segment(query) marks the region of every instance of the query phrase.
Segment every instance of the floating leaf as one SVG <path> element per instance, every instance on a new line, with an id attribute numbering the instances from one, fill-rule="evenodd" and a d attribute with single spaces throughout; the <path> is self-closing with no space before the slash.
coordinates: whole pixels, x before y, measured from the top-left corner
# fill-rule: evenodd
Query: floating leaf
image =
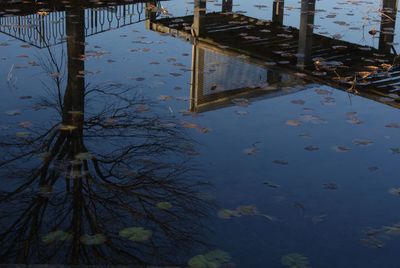
<path id="1" fill-rule="evenodd" d="M 122 237 L 127 238 L 132 241 L 138 242 L 142 242 L 146 241 L 150 239 L 152 235 L 152 231 L 151 230 L 147 230 L 141 227 L 129 227 L 131 228 L 126 228 L 120 231 L 119 234 Z"/>
<path id="2" fill-rule="evenodd" d="M 324 189 L 331 190 L 337 190 L 338 187 L 336 183 L 332 182 L 327 183 L 323 184 Z"/>
<path id="3" fill-rule="evenodd" d="M 396 123 L 392 123 L 394 122 L 390 123 L 386 125 L 385 126 L 385 127 L 390 128 L 396 128 L 396 129 L 400 128 L 400 124 Z"/>
<path id="4" fill-rule="evenodd" d="M 25 138 L 30 136 L 32 134 L 28 132 L 18 132 L 17 131 L 16 136 L 20 138 Z"/>
<path id="5" fill-rule="evenodd" d="M 286 125 L 291 126 L 300 126 L 301 124 L 302 123 L 298 120 L 288 120 L 286 123 Z"/>
<path id="6" fill-rule="evenodd" d="M 345 146 L 340 145 L 336 146 L 333 146 L 332 149 L 337 152 L 340 153 L 342 153 L 350 151 L 350 148 L 349 148 Z"/>
<path id="7" fill-rule="evenodd" d="M 389 188 L 389 193 L 396 196 L 400 196 L 400 188 L 391 188 L 390 190 Z"/>
<path id="8" fill-rule="evenodd" d="M 236 217 L 240 217 L 240 214 L 235 210 L 225 209 L 221 209 L 223 210 L 219 210 L 217 215 L 218 215 L 219 218 L 224 219 L 230 219 Z"/>
<path id="9" fill-rule="evenodd" d="M 232 102 L 233 103 L 238 106 L 243 107 L 247 107 L 250 103 L 248 99 L 242 98 L 235 98 L 237 99 L 233 99 Z"/>
<path id="10" fill-rule="evenodd" d="M 225 220 L 234 218 L 242 216 L 236 210 L 226 209 L 220 209 L 222 210 L 218 211 L 218 217 Z"/>
<path id="11" fill-rule="evenodd" d="M 71 234 L 68 233 L 61 230 L 57 230 L 49 233 L 42 237 L 42 241 L 47 244 L 48 244 L 59 241 L 64 241 L 68 240 L 72 238 Z"/>
<path id="12" fill-rule="evenodd" d="M 90 235 L 86 234 L 80 237 L 80 239 L 81 243 L 87 245 L 100 245 L 104 243 L 107 239 L 105 235 L 104 234 L 100 234 Z"/>
<path id="13" fill-rule="evenodd" d="M 217 249 L 217 250 L 212 251 L 204 255 L 198 255 L 191 258 L 188 262 L 189 267 L 192 268 L 218 268 L 222 266 L 224 264 L 229 262 L 231 258 L 229 254 L 221 250 Z"/>
<path id="14" fill-rule="evenodd" d="M 391 226 L 384 226 L 382 229 L 386 234 L 391 235 L 400 235 L 400 224 L 395 224 Z"/>
<path id="15" fill-rule="evenodd" d="M 274 165 L 275 164 L 282 165 L 287 165 L 290 163 L 288 161 L 284 160 L 273 160 Z"/>
<path id="16" fill-rule="evenodd" d="M 262 184 L 264 184 L 268 186 L 268 187 L 275 188 L 279 188 L 280 186 L 271 182 L 267 181 Z"/>
<path id="17" fill-rule="evenodd" d="M 318 151 L 320 148 L 316 146 L 308 146 L 304 148 L 306 151 Z"/>
<path id="18" fill-rule="evenodd" d="M 312 223 L 316 225 L 317 224 L 319 224 L 323 222 L 323 220 L 324 222 L 327 216 L 325 214 L 323 215 L 313 216 L 311 219 Z"/>
<path id="19" fill-rule="evenodd" d="M 305 101 L 303 100 L 292 100 L 291 103 L 293 104 L 300 105 L 304 105 L 305 103 Z"/>
<path id="20" fill-rule="evenodd" d="M 331 91 L 322 89 L 316 89 L 315 92 L 319 95 L 331 95 L 332 93 Z"/>
<path id="21" fill-rule="evenodd" d="M 252 147 L 247 148 L 243 150 L 243 154 L 244 153 L 247 155 L 254 155 L 259 152 L 259 150 L 256 146 L 252 146 Z"/>
<path id="22" fill-rule="evenodd" d="M 249 114 L 247 113 L 249 112 L 241 110 L 237 110 L 236 112 L 235 110 L 235 113 L 241 116 L 245 116 Z"/>
<path id="23" fill-rule="evenodd" d="M 384 247 L 385 243 L 382 240 L 377 238 L 373 236 L 367 236 L 366 238 L 362 239 L 361 238 L 361 242 L 365 245 L 369 247 L 376 248 L 380 248 Z"/>
<path id="24" fill-rule="evenodd" d="M 258 214 L 258 211 L 256 207 L 252 205 L 248 205 L 246 206 L 240 206 L 236 208 L 236 210 L 240 215 L 247 216 L 253 216 Z"/>
<path id="25" fill-rule="evenodd" d="M 33 124 L 29 121 L 22 121 L 24 122 L 20 122 L 19 125 L 20 127 L 25 128 L 30 128 L 32 125 Z"/>
<path id="26" fill-rule="evenodd" d="M 21 115 L 21 112 L 18 110 L 11 110 L 9 111 L 8 111 L 5 113 L 9 116 L 14 116 Z"/>
<path id="27" fill-rule="evenodd" d="M 286 255 L 281 258 L 281 263 L 285 266 L 291 268 L 306 268 L 310 267 L 310 264 L 308 258 L 300 254 L 296 253 L 293 253 Z"/>
<path id="28" fill-rule="evenodd" d="M 379 168 L 375 166 L 371 166 L 367 168 L 369 169 L 368 170 L 371 172 L 377 171 Z"/>
<path id="29" fill-rule="evenodd" d="M 398 148 L 390 148 L 391 153 L 394 154 L 400 154 L 400 147 L 396 147 Z"/>
<path id="30" fill-rule="evenodd" d="M 358 146 L 367 146 L 373 144 L 374 142 L 370 140 L 354 140 L 353 143 Z"/>
<path id="31" fill-rule="evenodd" d="M 169 202 L 159 202 L 158 204 L 157 202 L 157 207 L 162 210 L 168 210 L 172 208 L 172 204 Z"/>

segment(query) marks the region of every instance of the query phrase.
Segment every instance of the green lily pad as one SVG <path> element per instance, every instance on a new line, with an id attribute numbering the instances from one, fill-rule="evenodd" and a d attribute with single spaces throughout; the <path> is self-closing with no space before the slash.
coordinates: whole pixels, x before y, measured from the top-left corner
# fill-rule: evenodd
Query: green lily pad
<path id="1" fill-rule="evenodd" d="M 169 202 L 159 202 L 157 205 L 158 208 L 162 210 L 168 210 L 172 208 L 172 204 Z"/>
<path id="2" fill-rule="evenodd" d="M 49 233 L 42 237 L 42 241 L 47 244 L 49 244 L 58 241 L 65 241 L 71 239 L 71 234 L 68 233 L 61 230 L 57 230 Z"/>
<path id="3" fill-rule="evenodd" d="M 310 266 L 310 264 L 308 258 L 300 254 L 296 253 L 293 253 L 286 255 L 281 258 L 281 263 L 285 266 L 291 268 L 309 268 Z"/>
<path id="4" fill-rule="evenodd" d="M 141 242 L 146 241 L 150 239 L 152 235 L 152 231 L 151 230 L 147 230 L 141 227 L 129 227 L 131 228 L 126 228 L 120 231 L 119 234 L 121 237 L 128 238 L 129 240 L 137 242 Z"/>
<path id="5" fill-rule="evenodd" d="M 241 215 L 249 216 L 253 216 L 258 214 L 258 211 L 256 207 L 252 205 L 248 205 L 246 206 L 240 206 L 236 208 L 236 211 Z"/>
<path id="6" fill-rule="evenodd" d="M 236 217 L 240 217 L 240 214 L 235 210 L 225 209 L 223 209 L 217 212 L 219 213 L 217 214 L 219 218 L 224 219 L 230 219 Z"/>
<path id="7" fill-rule="evenodd" d="M 89 235 L 86 234 L 86 235 L 81 236 L 80 240 L 82 244 L 89 245 L 100 245 L 104 243 L 107 239 L 105 235 L 101 234 Z"/>
<path id="8" fill-rule="evenodd" d="M 188 262 L 189 267 L 192 268 L 218 268 L 222 266 L 224 264 L 229 262 L 231 258 L 229 254 L 228 253 L 218 249 L 213 251 L 212 251 L 204 255 L 198 255 L 191 258 Z"/>

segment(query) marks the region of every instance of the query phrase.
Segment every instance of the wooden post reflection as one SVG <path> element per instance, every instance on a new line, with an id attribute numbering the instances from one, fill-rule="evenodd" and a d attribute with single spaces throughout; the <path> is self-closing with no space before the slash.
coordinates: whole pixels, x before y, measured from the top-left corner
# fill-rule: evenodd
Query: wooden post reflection
<path id="1" fill-rule="evenodd" d="M 194 19 L 192 27 L 194 37 L 198 37 L 204 34 L 204 20 L 206 13 L 206 0 L 195 0 L 194 3 Z"/>
<path id="2" fill-rule="evenodd" d="M 274 0 L 273 5 L 273 11 L 272 18 L 272 22 L 278 25 L 283 25 L 284 15 L 284 0 Z"/>
<path id="3" fill-rule="evenodd" d="M 233 8 L 233 0 L 223 0 L 222 3 L 222 12 L 232 12 Z"/>
<path id="4" fill-rule="evenodd" d="M 202 92 L 204 83 L 205 63 L 205 51 L 199 47 L 199 45 L 195 42 L 192 47 L 192 76 L 191 80 L 190 101 L 190 112 L 196 112 L 197 103 Z"/>
<path id="5" fill-rule="evenodd" d="M 299 32 L 298 56 L 298 61 L 297 63 L 298 67 L 303 68 L 311 63 L 311 59 L 313 40 L 313 34 L 315 11 L 315 0 L 302 0 L 301 5 L 300 31 Z"/>
<path id="6" fill-rule="evenodd" d="M 84 80 L 85 63 L 84 59 L 85 51 L 85 17 L 84 8 L 78 7 L 74 7 L 66 11 L 66 21 L 67 43 L 68 65 L 67 63 L 68 77 L 66 93 L 64 97 L 64 105 L 71 108 L 72 111 L 79 111 L 83 113 L 84 103 L 85 79 Z M 65 111 L 64 120 L 70 117 L 69 111 Z"/>
<path id="7" fill-rule="evenodd" d="M 155 2 L 152 2 L 146 3 L 146 20 L 145 25 L 146 29 L 150 30 L 152 26 L 152 23 L 156 20 L 157 14 L 157 2 L 153 1 Z"/>
<path id="8" fill-rule="evenodd" d="M 64 95 L 63 110 L 63 124 L 75 126 L 76 130 L 70 134 L 70 142 L 69 146 L 73 147 L 71 152 L 76 155 L 82 151 L 83 141 L 84 106 L 85 92 L 85 81 L 84 77 L 85 65 L 84 57 L 85 53 L 85 9 L 77 4 L 74 4 L 66 13 L 67 50 L 68 56 L 67 70 L 68 74 L 67 87 Z M 74 233 L 71 245 L 71 253 L 67 264 L 79 264 L 80 260 L 79 258 L 81 249 L 80 236 L 82 233 L 82 190 L 81 192 L 82 182 L 80 177 L 73 181 L 73 200 L 72 205 L 73 209 L 72 220 L 72 226 Z M 72 167 L 72 172 L 79 173 L 81 169 L 81 164 L 74 164 Z M 66 181 L 67 187 L 70 188 L 70 181 Z"/>
<path id="9" fill-rule="evenodd" d="M 398 5 L 398 0 L 383 0 L 382 12 L 380 30 L 379 44 L 379 48 L 380 52 L 386 54 L 390 54 L 393 46 L 395 29 L 397 15 Z"/>

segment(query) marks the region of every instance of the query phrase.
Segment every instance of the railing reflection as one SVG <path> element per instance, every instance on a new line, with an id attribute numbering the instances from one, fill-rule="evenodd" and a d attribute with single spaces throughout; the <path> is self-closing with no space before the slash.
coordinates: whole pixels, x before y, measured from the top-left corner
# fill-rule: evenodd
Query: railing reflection
<path id="1" fill-rule="evenodd" d="M 42 49 L 48 45 L 55 45 L 65 42 L 66 34 L 66 11 L 55 11 L 53 12 L 43 12 L 21 16 L 0 16 L 0 32 L 8 35 Z M 84 22 L 85 28 L 85 36 L 95 35 L 103 32 L 133 24 L 146 20 L 146 3 L 137 3 L 133 4 L 128 4 L 95 8 L 89 8 L 85 9 L 85 18 Z M 159 1 L 154 3 L 159 6 Z"/>

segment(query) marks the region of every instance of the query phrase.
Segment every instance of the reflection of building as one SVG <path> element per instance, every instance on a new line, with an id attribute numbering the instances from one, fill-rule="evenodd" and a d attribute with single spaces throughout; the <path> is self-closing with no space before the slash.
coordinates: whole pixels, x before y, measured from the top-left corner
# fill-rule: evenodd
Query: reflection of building
<path id="1" fill-rule="evenodd" d="M 195 0 L 195 15 L 175 18 L 154 19 L 150 28 L 155 31 L 169 33 L 183 38 L 190 41 L 194 44 L 201 43 L 214 48 L 222 48 L 221 51 L 228 51 L 247 56 L 251 58 L 276 64 L 274 69 L 278 69 L 281 73 L 294 72 L 300 73 L 305 79 L 322 83 L 353 92 L 357 92 L 366 97 L 397 107 L 400 99 L 397 93 L 400 83 L 399 61 L 392 43 L 397 9 L 397 0 L 383 0 L 383 7 L 385 13 L 382 17 L 382 24 L 380 36 L 380 44 L 378 49 L 344 41 L 332 37 L 324 36 L 313 33 L 313 28 L 316 6 L 316 0 L 303 0 L 301 7 L 300 25 L 299 29 L 283 25 L 284 0 L 274 0 L 272 21 L 266 21 L 238 14 L 232 13 L 232 1 L 224 1 L 223 11 L 215 13 L 206 13 L 206 0 Z"/>
<path id="2" fill-rule="evenodd" d="M 66 37 L 66 13 L 67 7 L 56 4 L 49 3 L 45 6 L 24 4 L 8 4 L 0 4 L 0 10 L 15 10 L 6 16 L 0 16 L 0 32 L 21 40 L 39 48 L 47 47 L 45 45 L 54 45 L 64 42 Z M 117 28 L 119 28 L 146 20 L 146 5 L 144 0 L 136 3 L 126 4 L 126 2 L 116 3 L 111 4 L 104 3 L 96 5 L 92 4 L 84 4 L 85 8 L 85 36 L 89 36 Z M 27 10 L 26 5 L 31 6 L 31 11 Z"/>

